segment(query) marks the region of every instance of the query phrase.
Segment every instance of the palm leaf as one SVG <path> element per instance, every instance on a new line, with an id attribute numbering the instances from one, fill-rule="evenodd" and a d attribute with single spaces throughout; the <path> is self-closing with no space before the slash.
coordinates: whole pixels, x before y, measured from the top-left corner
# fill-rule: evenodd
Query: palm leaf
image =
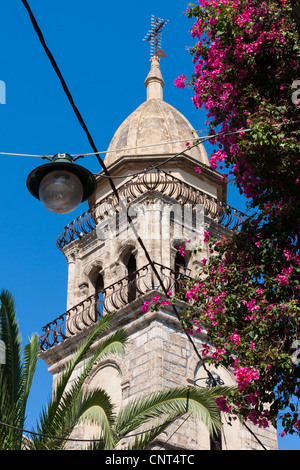
<path id="1" fill-rule="evenodd" d="M 14 422 L 15 411 L 15 407 L 11 406 L 11 402 L 9 392 L 9 388 L 7 376 L 4 372 L 4 366 L 0 365 L 0 416 L 2 422 L 10 424 Z M 10 450 L 13 448 L 14 436 L 12 429 L 4 426 L 0 426 L 0 450 Z"/>
<path id="2" fill-rule="evenodd" d="M 208 428 L 210 432 L 214 432 L 221 427 L 219 414 L 219 410 L 216 404 L 216 398 L 222 395 L 226 395 L 232 391 L 232 387 L 215 387 L 212 389 L 190 388 L 176 388 L 160 391 L 134 400 L 121 410 L 117 418 L 116 431 L 119 437 L 123 438 L 129 433 L 138 428 L 145 420 L 152 419 L 167 414 L 175 414 L 182 415 L 188 410 L 194 417 L 202 421 Z"/>
<path id="3" fill-rule="evenodd" d="M 167 416 L 162 420 L 152 423 L 151 427 L 144 431 L 135 435 L 133 434 L 135 438 L 134 442 L 128 446 L 127 450 L 133 450 L 133 451 L 146 449 L 153 441 L 157 437 L 173 422 L 177 419 L 182 415 L 178 413 L 174 413 Z M 127 439 L 130 438 L 130 435 L 125 438 Z"/>
<path id="4" fill-rule="evenodd" d="M 22 372 L 22 377 L 21 386 L 20 393 L 21 391 L 20 402 L 20 411 L 24 420 L 27 401 L 30 391 L 33 379 L 36 369 L 39 351 L 38 341 L 39 341 L 37 334 L 33 334 L 29 342 L 24 349 L 24 354 Z"/>
<path id="5" fill-rule="evenodd" d="M 70 361 L 61 375 L 55 390 L 55 398 L 58 404 L 64 392 L 67 384 L 75 368 L 85 357 L 91 346 L 99 335 L 100 335 L 109 328 L 110 328 L 112 319 L 115 315 L 107 314 L 100 319 L 91 333 L 77 350 L 73 357 Z M 53 404 L 56 402 L 53 400 Z"/>
<path id="6" fill-rule="evenodd" d="M 100 335 L 105 329 L 109 328 L 111 320 L 111 316 L 106 316 L 101 318 L 99 322 L 96 325 L 91 335 L 84 341 L 79 349 L 78 349 L 69 363 L 61 374 L 52 396 L 52 397 L 47 406 L 41 412 L 39 420 L 39 425 L 41 430 L 46 430 L 50 423 L 55 420 L 55 417 L 65 390 L 72 374 L 75 368 L 83 359 L 97 335 Z"/>
<path id="7" fill-rule="evenodd" d="M 99 443 L 103 448 L 105 450 L 112 450 L 115 446 L 115 439 L 113 431 L 113 424 L 115 420 L 115 415 L 114 411 L 115 407 L 112 403 L 108 394 L 103 389 L 97 389 L 90 392 L 84 393 L 81 406 L 76 405 L 76 412 L 80 414 L 77 418 L 79 422 L 87 422 L 98 426 L 99 430 L 97 436 L 93 439 L 99 439 Z"/>
<path id="8" fill-rule="evenodd" d="M 24 425 L 26 404 L 35 368 L 37 356 L 37 337 L 33 338 L 31 342 L 26 346 L 24 363 L 22 364 L 21 351 L 22 353 L 21 340 L 14 302 L 12 295 L 6 290 L 2 290 L 0 294 L 0 339 L 5 342 L 6 350 L 6 359 L 5 363 L 1 368 L 1 396 L 5 395 L 5 400 L 1 399 L 1 419 L 8 424 L 22 428 Z M 22 432 L 5 429 L 0 429 L 2 445 L 14 450 L 20 449 L 22 442 Z"/>
<path id="9" fill-rule="evenodd" d="M 60 432 L 64 437 L 69 435 L 83 412 L 84 399 L 82 397 L 82 391 L 85 380 L 96 362 L 101 358 L 108 354 L 124 354 L 125 350 L 124 347 L 127 337 L 125 330 L 120 329 L 99 344 L 95 351 L 88 357 L 90 347 L 101 333 L 109 328 L 114 315 L 107 315 L 101 318 L 89 337 L 84 341 L 64 370 L 61 375 L 57 386 L 47 407 L 42 410 L 38 426 L 39 434 L 58 436 Z M 76 366 L 82 362 L 84 360 L 84 366 L 83 370 L 70 386 L 70 378 Z M 46 445 L 41 437 L 39 442 L 35 443 L 36 448 Z M 111 445 L 111 438 L 107 433 L 109 445 Z M 59 442 L 54 442 L 55 448 L 59 446 Z M 91 403 L 91 396 L 84 395 L 89 398 L 89 403 Z M 78 409 L 75 414 L 76 407 Z M 49 444 L 47 439 L 47 446 Z"/>
<path id="10" fill-rule="evenodd" d="M 18 323 L 16 317 L 16 312 L 13 298 L 7 290 L 2 290 L 0 294 L 0 339 L 5 342 L 6 350 L 6 360 L 4 368 L 4 373 L 6 374 L 8 382 L 7 384 L 12 407 L 17 403 L 19 395 L 22 374 L 21 357 L 21 336 L 20 336 Z"/>
<path id="11" fill-rule="evenodd" d="M 124 344 L 127 338 L 127 335 L 125 331 L 119 328 L 114 334 L 109 337 L 104 341 L 102 341 L 95 351 L 85 362 L 83 370 L 72 386 L 72 394 L 71 396 L 75 399 L 77 395 L 81 390 L 83 386 L 85 380 L 89 374 L 96 362 L 104 357 L 109 354 L 115 354 L 124 355 L 125 351 Z M 62 384 L 65 385 L 67 384 L 66 378 L 64 375 L 61 380 Z M 74 367 L 77 365 L 77 361 L 73 362 Z M 70 370 L 65 374 L 69 377 Z M 62 395 L 60 395 L 60 400 L 62 400 Z M 82 356 L 80 355 L 80 360 L 82 360 Z M 89 338 L 89 344 L 91 339 Z M 71 406 L 71 403 L 68 405 Z"/>

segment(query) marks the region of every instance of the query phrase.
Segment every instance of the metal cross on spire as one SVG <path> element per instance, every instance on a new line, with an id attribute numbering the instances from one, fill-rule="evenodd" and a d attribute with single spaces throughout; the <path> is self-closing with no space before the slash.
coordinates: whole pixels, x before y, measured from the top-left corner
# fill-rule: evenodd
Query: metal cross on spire
<path id="1" fill-rule="evenodd" d="M 162 30 L 169 20 L 164 20 L 160 18 L 158 18 L 153 15 L 151 17 L 151 30 L 148 31 L 148 33 L 142 41 L 146 41 L 150 43 L 150 50 L 151 56 L 163 57 L 167 57 L 165 53 L 161 48 L 161 42 Z"/>

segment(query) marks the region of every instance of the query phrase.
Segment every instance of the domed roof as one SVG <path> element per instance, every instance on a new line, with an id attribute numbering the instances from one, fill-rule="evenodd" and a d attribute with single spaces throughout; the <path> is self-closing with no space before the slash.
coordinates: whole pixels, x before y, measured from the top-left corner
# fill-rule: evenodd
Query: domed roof
<path id="1" fill-rule="evenodd" d="M 109 166 L 121 157 L 125 155 L 137 156 L 148 155 L 170 155 L 182 152 L 185 148 L 185 141 L 191 142 L 198 137 L 198 136 L 189 122 L 181 113 L 172 106 L 163 100 L 163 90 L 164 82 L 160 72 L 159 58 L 155 56 L 151 58 L 151 69 L 148 76 L 145 81 L 145 85 L 147 89 L 147 100 L 138 107 L 133 113 L 129 115 L 117 130 L 109 146 L 105 159 L 105 164 Z M 201 144 L 190 150 L 184 150 L 187 154 L 193 157 L 201 163 L 208 164 L 208 159 L 204 146 Z"/>

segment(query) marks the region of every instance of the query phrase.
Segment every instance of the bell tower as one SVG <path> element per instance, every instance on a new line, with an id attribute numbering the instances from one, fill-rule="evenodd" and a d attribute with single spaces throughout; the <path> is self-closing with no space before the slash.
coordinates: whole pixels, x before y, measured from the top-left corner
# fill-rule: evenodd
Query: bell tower
<path id="1" fill-rule="evenodd" d="M 203 384 L 207 378 L 206 374 L 171 307 L 156 275 L 158 273 L 166 291 L 177 292 L 188 278 L 196 274 L 201 262 L 199 254 L 178 256 L 178 249 L 188 239 L 200 245 L 205 230 L 219 236 L 237 230 L 244 217 L 237 210 L 228 212 L 226 184 L 220 180 L 220 174 L 210 168 L 203 143 L 193 147 L 191 143 L 199 137 L 186 118 L 163 99 L 164 82 L 161 71 L 159 57 L 155 54 L 151 59 L 150 71 L 145 81 L 146 99 L 119 127 L 112 139 L 105 158 L 105 163 L 114 180 L 122 205 L 111 190 L 108 180 L 102 172 L 97 175 L 97 189 L 87 211 L 69 224 L 57 240 L 58 249 L 62 251 L 68 263 L 67 311 L 46 325 L 41 336 L 41 355 L 53 376 L 53 387 L 62 368 L 101 315 L 114 311 L 116 315 L 114 328 L 124 327 L 130 335 L 125 358 L 111 357 L 98 364 L 88 380 L 87 387 L 101 386 L 106 389 L 118 407 L 139 395 L 170 387 Z M 259 442 L 239 423 L 227 424 L 226 419 L 218 442 L 211 442 L 208 431 L 203 425 L 187 415 L 169 426 L 153 444 L 153 449 L 208 450 L 216 447 L 224 449 L 260 449 Z M 276 434 L 271 430 L 252 429 L 269 450 L 277 447 Z M 165 306 L 154 312 L 142 307 L 158 295 L 165 302 Z M 235 384 L 229 371 L 217 369 L 218 379 L 229 385 Z M 154 272 L 136 238 L 136 232 L 140 236 L 155 266 Z M 76 430 L 76 437 L 86 439 L 90 431 L 83 427 Z M 195 334 L 195 345 L 200 350 L 204 337 Z M 177 300 L 176 307 L 180 313 L 184 307 L 184 302 Z M 130 215 L 134 229 L 127 223 L 126 210 Z M 201 255 L 206 258 L 210 255 L 204 251 Z M 202 170 L 196 173 L 195 166 Z"/>

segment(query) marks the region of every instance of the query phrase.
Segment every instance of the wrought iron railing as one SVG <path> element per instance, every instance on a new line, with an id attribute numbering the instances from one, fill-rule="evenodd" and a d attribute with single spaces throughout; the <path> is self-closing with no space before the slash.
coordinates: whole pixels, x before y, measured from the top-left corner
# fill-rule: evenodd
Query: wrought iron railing
<path id="1" fill-rule="evenodd" d="M 45 351 L 68 338 L 77 334 L 84 329 L 89 327 L 95 324 L 103 314 L 116 311 L 138 298 L 140 296 L 152 290 L 161 290 L 160 282 L 150 264 L 148 264 L 127 276 L 107 287 L 99 294 L 90 296 L 73 307 L 43 327 L 40 337 L 40 350 Z M 190 276 L 176 272 L 158 263 L 154 263 L 155 268 L 167 291 L 178 292 Z"/>
<path id="2" fill-rule="evenodd" d="M 204 215 L 211 218 L 224 227 L 234 231 L 238 229 L 244 221 L 245 217 L 243 213 L 226 204 L 221 203 L 215 198 L 169 174 L 161 170 L 152 170 L 132 178 L 129 182 L 125 183 L 118 189 L 119 197 L 128 205 L 139 196 L 149 191 L 156 191 L 173 198 L 181 205 L 187 204 L 203 206 Z M 83 237 L 95 229 L 97 224 L 106 217 L 111 212 L 112 208 L 118 213 L 119 207 L 118 200 L 114 194 L 110 194 L 74 220 L 66 226 L 64 232 L 57 238 L 56 245 L 61 250 L 67 245 L 74 240 Z"/>

